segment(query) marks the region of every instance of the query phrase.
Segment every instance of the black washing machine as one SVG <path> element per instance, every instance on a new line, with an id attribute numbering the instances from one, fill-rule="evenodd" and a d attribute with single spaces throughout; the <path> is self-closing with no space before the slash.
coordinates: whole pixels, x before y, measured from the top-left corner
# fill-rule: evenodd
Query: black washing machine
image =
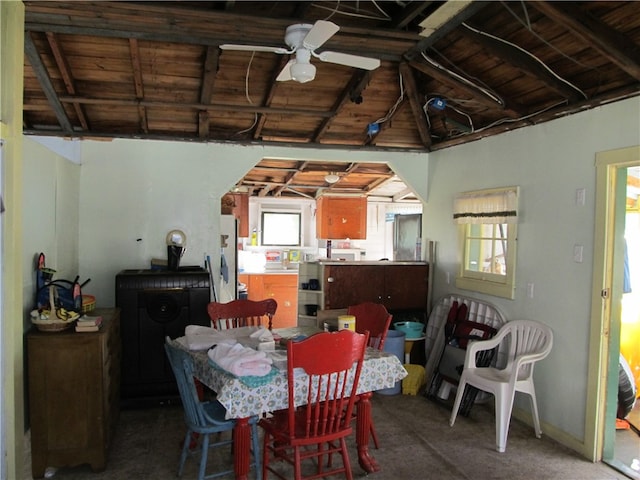
<path id="1" fill-rule="evenodd" d="M 197 325 L 210 326 L 210 322 L 207 312 L 207 305 L 210 300 L 210 285 L 208 272 L 204 269 L 190 267 L 184 270 L 171 271 L 149 270 L 123 270 L 116 277 L 116 304 L 121 310 L 122 364 L 121 396 L 123 406 L 142 406 L 153 404 L 172 403 L 179 398 L 176 382 L 165 354 L 164 345 L 166 336 L 173 338 L 183 336 L 187 325 L 193 324 Z"/>

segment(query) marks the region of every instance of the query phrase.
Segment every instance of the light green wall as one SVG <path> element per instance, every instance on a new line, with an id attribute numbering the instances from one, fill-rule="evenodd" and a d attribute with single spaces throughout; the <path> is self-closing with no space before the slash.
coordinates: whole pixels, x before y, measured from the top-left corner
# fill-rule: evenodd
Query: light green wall
<path id="1" fill-rule="evenodd" d="M 567 117 L 431 154 L 429 200 L 425 207 L 426 227 L 425 236 L 438 244 L 434 281 L 434 298 L 455 290 L 453 282 L 459 261 L 457 253 L 457 230 L 452 220 L 453 197 L 458 192 L 470 190 L 513 185 L 520 185 L 520 211 L 517 248 L 516 293 L 514 301 L 490 297 L 484 297 L 499 306 L 509 319 L 528 318 L 548 323 L 554 331 L 554 347 L 551 355 L 536 367 L 536 386 L 541 417 L 549 428 L 542 430 L 579 450 L 585 435 L 585 426 L 594 236 L 595 188 L 596 179 L 595 154 L 600 151 L 640 144 L 640 99 L 634 98 Z M 580 264 L 573 261 L 573 245 L 584 245 L 584 261 Z M 586 205 L 576 205 L 576 190 L 580 188 L 586 188 Z M 534 283 L 534 298 L 527 298 L 526 289 L 528 283 Z M 447 272 L 452 284 L 445 283 Z"/>
<path id="2" fill-rule="evenodd" d="M 22 307 L 23 303 L 22 294 L 23 277 L 22 272 L 22 189 L 22 120 L 24 5 L 20 2 L 0 1 L 0 137 L 3 141 L 2 152 L 2 195 L 6 211 L 0 217 L 2 223 L 1 272 L 0 325 L 1 330 L 2 381 L 0 394 L 1 416 L 0 421 L 2 448 L 0 462 L 0 478 L 15 479 L 22 477 L 24 425 L 24 390 Z"/>
<path id="3" fill-rule="evenodd" d="M 28 137 L 24 137 L 23 146 L 24 155 L 23 172 L 23 192 L 25 213 L 23 217 L 24 238 L 23 245 L 23 261 L 24 285 L 23 292 L 25 319 L 25 329 L 31 325 L 26 315 L 34 306 L 34 294 L 36 287 L 35 268 L 35 260 L 41 251 L 45 254 L 47 267 L 56 269 L 55 279 L 64 279 L 72 281 L 78 273 L 79 227 L 79 198 L 80 166 L 56 154 Z"/>
<path id="4" fill-rule="evenodd" d="M 109 142 L 85 141 L 81 145 L 80 238 L 80 278 L 93 278 L 86 292 L 96 295 L 101 305 L 113 305 L 115 301 L 114 278 L 118 271 L 127 268 L 148 268 L 151 258 L 166 258 L 165 234 L 176 227 L 187 234 L 187 251 L 181 263 L 185 265 L 203 265 L 204 254 L 210 254 L 214 268 L 219 264 L 219 199 L 262 158 L 291 158 L 311 160 L 389 162 L 400 176 L 411 180 L 420 196 L 425 198 L 428 173 L 426 154 L 323 150 L 297 148 L 244 146 L 131 140 L 116 140 Z"/>

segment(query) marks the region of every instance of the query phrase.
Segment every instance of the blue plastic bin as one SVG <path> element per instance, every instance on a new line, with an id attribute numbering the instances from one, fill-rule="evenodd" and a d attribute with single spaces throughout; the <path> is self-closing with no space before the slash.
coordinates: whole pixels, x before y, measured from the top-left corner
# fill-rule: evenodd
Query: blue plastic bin
<path id="1" fill-rule="evenodd" d="M 396 356 L 403 365 L 404 363 L 405 333 L 397 330 L 389 330 L 385 342 L 383 350 Z M 385 395 L 396 395 L 401 393 L 402 385 L 402 380 L 395 383 L 394 387 L 379 390 L 376 392 Z"/>

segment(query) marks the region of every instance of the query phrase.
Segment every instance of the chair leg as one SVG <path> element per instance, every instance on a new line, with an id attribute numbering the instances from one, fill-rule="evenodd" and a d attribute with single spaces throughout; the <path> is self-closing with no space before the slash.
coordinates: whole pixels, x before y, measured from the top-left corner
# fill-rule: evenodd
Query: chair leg
<path id="1" fill-rule="evenodd" d="M 463 375 L 460 379 L 457 389 L 457 391 L 452 411 L 450 416 L 449 423 L 450 426 L 453 426 L 455 422 L 461 402 L 463 398 L 466 385 L 466 381 Z"/>
<path id="2" fill-rule="evenodd" d="M 258 428 L 257 423 L 251 426 L 252 447 L 253 451 L 253 458 L 255 467 L 256 475 L 256 480 L 263 480 L 262 471 L 261 452 L 259 442 L 258 432 Z"/>
<path id="3" fill-rule="evenodd" d="M 183 471 L 186 460 L 190 446 L 191 436 L 192 432 L 188 429 L 184 440 L 181 454 L 180 459 L 177 475 L 178 477 L 182 476 Z"/>
<path id="4" fill-rule="evenodd" d="M 302 463 L 300 448 L 302 447 L 297 446 L 293 448 L 294 450 L 294 480 L 302 480 L 302 468 L 301 461 Z"/>
<path id="5" fill-rule="evenodd" d="M 377 433 L 376 433 L 373 421 L 371 421 L 370 424 L 370 430 L 371 436 L 373 440 L 375 448 L 378 449 L 379 449 L 379 443 Z"/>
<path id="6" fill-rule="evenodd" d="M 541 438 L 542 432 L 540 424 L 536 398 L 535 391 L 532 387 L 529 393 L 529 396 L 532 414 L 532 418 L 534 427 L 535 434 L 537 438 Z"/>
<path id="7" fill-rule="evenodd" d="M 350 461 L 347 448 L 345 437 L 340 438 L 341 453 L 344 467 L 347 480 L 353 480 L 353 475 L 351 469 Z"/>
<path id="8" fill-rule="evenodd" d="M 505 452 L 510 421 L 515 392 L 502 392 L 499 390 L 494 393 L 495 399 L 496 434 L 496 450 L 501 453 Z"/>
<path id="9" fill-rule="evenodd" d="M 203 434 L 202 437 L 201 457 L 200 462 L 198 480 L 203 480 L 205 476 L 205 473 L 209 448 L 209 434 Z"/>
<path id="10" fill-rule="evenodd" d="M 265 479 L 267 478 L 267 472 L 269 461 L 269 441 L 270 435 L 265 431 L 263 440 L 262 463 L 262 478 Z"/>

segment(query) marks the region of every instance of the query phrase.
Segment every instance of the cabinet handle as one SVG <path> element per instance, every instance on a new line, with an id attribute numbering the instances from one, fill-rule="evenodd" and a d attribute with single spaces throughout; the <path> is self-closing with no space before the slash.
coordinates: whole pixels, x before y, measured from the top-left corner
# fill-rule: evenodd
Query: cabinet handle
<path id="1" fill-rule="evenodd" d="M 329 283 L 333 283 L 334 281 L 334 277 L 327 277 L 327 282 Z"/>

